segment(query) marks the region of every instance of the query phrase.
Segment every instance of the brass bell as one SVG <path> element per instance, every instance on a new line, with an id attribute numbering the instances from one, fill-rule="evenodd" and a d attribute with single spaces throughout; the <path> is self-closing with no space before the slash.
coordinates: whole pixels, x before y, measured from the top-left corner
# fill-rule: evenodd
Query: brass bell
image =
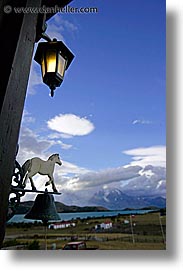
<path id="1" fill-rule="evenodd" d="M 40 220 L 45 224 L 46 224 L 51 220 L 60 220 L 60 216 L 58 214 L 56 210 L 56 208 L 53 195 L 50 194 L 46 192 L 47 193 L 42 194 L 38 194 L 32 207 L 28 213 L 25 216 L 26 219 Z"/>

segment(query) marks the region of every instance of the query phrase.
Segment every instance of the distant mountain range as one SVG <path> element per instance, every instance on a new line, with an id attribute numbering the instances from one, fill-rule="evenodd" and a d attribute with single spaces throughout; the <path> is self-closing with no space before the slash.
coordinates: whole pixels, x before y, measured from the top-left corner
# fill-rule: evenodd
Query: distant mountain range
<path id="1" fill-rule="evenodd" d="M 105 211 L 109 210 L 107 208 L 99 206 L 87 206 L 83 207 L 75 206 L 69 206 L 64 204 L 60 202 L 55 202 L 56 207 L 57 211 L 57 212 L 62 213 L 62 212 L 66 213 L 79 212 L 92 212 Z M 33 205 L 34 203 L 34 201 L 24 201 L 26 202 L 21 202 L 17 209 L 16 214 L 24 214 L 28 212 Z"/>
<path id="2" fill-rule="evenodd" d="M 118 189 L 103 189 L 94 194 L 92 198 L 89 200 L 89 204 L 92 205 L 100 205 L 109 209 L 112 210 L 128 208 L 135 208 L 135 209 L 154 206 L 155 207 L 162 208 L 166 207 L 166 199 L 162 197 L 158 196 L 129 196 L 131 195 L 125 193 Z"/>
<path id="3" fill-rule="evenodd" d="M 69 206 L 60 202 L 55 202 L 56 206 L 57 212 L 62 213 L 62 212 L 66 213 L 73 212 L 92 212 L 112 210 L 135 209 L 147 208 L 151 209 L 156 208 L 166 208 L 166 199 L 160 196 L 131 196 L 125 193 L 120 190 L 115 188 L 116 189 L 104 189 L 99 191 L 92 196 L 88 201 L 88 206 L 82 206 L 84 207 L 73 205 Z M 17 210 L 17 214 L 23 214 L 27 213 L 32 206 L 34 202 L 32 201 L 24 201 L 26 202 L 21 202 Z"/>

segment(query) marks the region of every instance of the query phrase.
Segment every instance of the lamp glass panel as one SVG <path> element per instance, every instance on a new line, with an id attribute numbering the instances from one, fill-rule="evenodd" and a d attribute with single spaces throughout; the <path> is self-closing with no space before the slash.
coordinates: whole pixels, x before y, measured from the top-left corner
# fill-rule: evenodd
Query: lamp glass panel
<path id="1" fill-rule="evenodd" d="M 64 75 L 66 65 L 66 61 L 59 53 L 58 55 L 58 68 L 57 73 L 61 75 L 62 78 Z"/>
<path id="2" fill-rule="evenodd" d="M 47 70 L 47 72 L 56 72 L 56 51 L 54 50 L 48 50 L 46 53 Z"/>
<path id="3" fill-rule="evenodd" d="M 41 66 L 42 72 L 42 76 L 44 79 L 45 71 L 45 60 L 46 59 L 42 58 Z"/>

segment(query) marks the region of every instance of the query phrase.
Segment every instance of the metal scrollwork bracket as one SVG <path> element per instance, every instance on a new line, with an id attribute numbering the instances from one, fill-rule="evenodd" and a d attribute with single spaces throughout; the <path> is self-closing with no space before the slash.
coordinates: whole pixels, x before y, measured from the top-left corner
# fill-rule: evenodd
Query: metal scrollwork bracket
<path id="1" fill-rule="evenodd" d="M 21 197 L 25 195 L 25 193 L 23 183 L 23 177 L 24 177 L 23 173 L 22 168 L 19 163 L 15 160 L 14 172 L 12 178 L 10 193 L 9 198 L 9 206 L 7 218 L 7 221 L 12 218 L 15 214 L 17 207 L 19 206 Z"/>

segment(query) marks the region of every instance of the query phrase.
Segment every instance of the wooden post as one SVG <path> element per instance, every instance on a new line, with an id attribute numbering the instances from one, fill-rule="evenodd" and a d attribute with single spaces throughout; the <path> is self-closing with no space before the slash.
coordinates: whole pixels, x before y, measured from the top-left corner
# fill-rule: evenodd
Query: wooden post
<path id="1" fill-rule="evenodd" d="M 18 39 L 16 44 L 14 57 L 11 66 L 11 71 L 9 67 L 9 76 L 7 80 L 7 84 L 4 90 L 3 102 L 0 114 L 0 246 L 1 248 L 5 233 L 6 216 L 8 209 L 8 203 L 9 193 L 13 171 L 15 158 L 20 126 L 23 111 L 24 103 L 29 75 L 36 33 L 36 29 L 38 13 L 29 13 L 23 15 L 23 19 L 16 33 Z M 27 7 L 41 7 L 41 0 L 27 0 Z M 16 22 L 9 21 L 9 33 L 11 36 L 11 24 L 16 24 Z M 12 46 L 7 39 L 6 44 L 7 49 Z M 6 56 L 6 51 L 2 53 Z M 6 64 L 2 65 L 6 67 Z"/>
<path id="2" fill-rule="evenodd" d="M 133 228 L 132 216 L 130 213 L 130 220 L 131 232 L 132 238 L 132 242 L 135 243 L 134 233 Z"/>

